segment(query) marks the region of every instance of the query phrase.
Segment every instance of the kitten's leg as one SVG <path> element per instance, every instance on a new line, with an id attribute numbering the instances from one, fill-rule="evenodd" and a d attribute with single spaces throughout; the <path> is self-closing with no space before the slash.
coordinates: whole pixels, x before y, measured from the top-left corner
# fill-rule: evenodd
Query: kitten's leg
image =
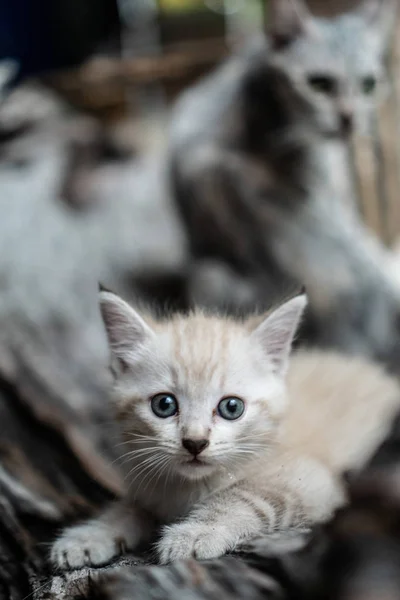
<path id="1" fill-rule="evenodd" d="M 130 507 L 124 502 L 116 502 L 97 517 L 78 525 L 66 529 L 56 541 L 51 549 L 51 560 L 55 566 L 62 568 L 79 568 L 87 564 L 94 565 L 106 564 L 115 556 L 135 547 L 144 538 L 151 532 L 151 524 L 146 516 L 140 513 L 136 508 Z"/>
<path id="2" fill-rule="evenodd" d="M 311 459 L 301 459 L 277 468 L 266 477 L 264 483 L 260 481 L 260 476 L 237 483 L 215 494 L 193 510 L 183 522 L 166 527 L 158 544 L 159 560 L 163 563 L 190 558 L 207 559 L 218 557 L 259 536 L 295 528 L 303 531 L 312 525 L 327 520 L 344 501 L 344 494 L 342 489 L 326 468 L 318 462 Z"/>

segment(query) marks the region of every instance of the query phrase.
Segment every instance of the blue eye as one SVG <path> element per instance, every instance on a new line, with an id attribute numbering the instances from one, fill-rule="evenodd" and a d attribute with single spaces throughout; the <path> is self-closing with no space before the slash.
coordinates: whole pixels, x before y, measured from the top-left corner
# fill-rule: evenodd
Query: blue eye
<path id="1" fill-rule="evenodd" d="M 245 408 L 244 401 L 239 398 L 233 397 L 228 397 L 221 400 L 218 405 L 218 412 L 221 417 L 227 420 L 234 420 L 239 419 L 243 415 Z"/>
<path id="2" fill-rule="evenodd" d="M 161 393 L 154 396 L 151 400 L 151 407 L 155 415 L 160 418 L 168 418 L 174 416 L 178 411 L 178 403 L 176 399 L 172 394 L 165 393 Z"/>

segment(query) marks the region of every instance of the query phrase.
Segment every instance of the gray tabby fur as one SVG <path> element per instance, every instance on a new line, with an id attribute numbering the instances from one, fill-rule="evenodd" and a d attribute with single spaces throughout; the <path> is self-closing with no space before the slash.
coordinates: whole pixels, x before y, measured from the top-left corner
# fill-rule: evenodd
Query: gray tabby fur
<path id="1" fill-rule="evenodd" d="M 18 217 L 22 205 L 26 204 L 25 214 L 33 216 L 39 223 L 48 224 L 54 212 L 62 216 L 63 229 L 70 235 L 70 245 L 78 253 L 84 248 L 93 270 L 95 307 L 98 281 L 129 296 L 137 292 L 137 282 L 142 279 L 172 279 L 185 274 L 188 254 L 186 238 L 174 203 L 166 191 L 166 171 L 165 158 L 161 152 L 151 154 L 147 149 L 128 159 L 110 160 L 102 156 L 102 148 L 106 141 L 104 129 L 97 121 L 87 116 L 74 112 L 47 88 L 37 82 L 29 81 L 9 90 L 4 87 L 15 72 L 12 61 L 1 61 L 0 66 L 0 143 L 1 160 L 0 183 L 3 201 L 7 204 L 7 214 L 15 210 Z M 55 252 L 44 248 L 46 242 L 42 236 L 35 247 L 37 264 L 43 264 L 46 258 L 40 252 Z M 64 231 L 53 235 L 52 243 L 62 239 Z M 54 209 L 54 193 L 60 195 L 60 201 Z M 2 242 L 7 248 L 8 239 Z"/>
<path id="2" fill-rule="evenodd" d="M 198 264 L 192 279 L 192 293 L 197 303 L 222 305 L 237 309 L 286 292 L 293 286 L 304 284 L 308 291 L 316 334 L 320 342 L 390 360 L 396 355 L 400 294 L 386 270 L 387 252 L 361 223 L 355 209 L 355 197 L 348 166 L 348 137 L 353 129 L 365 129 L 369 116 L 385 89 L 383 61 L 396 6 L 391 0 L 366 0 L 357 11 L 329 20 L 312 17 L 304 6 L 295 0 L 277 0 L 271 2 L 270 27 L 268 34 L 250 44 L 181 97 L 174 111 L 170 135 L 171 177 L 177 201 L 189 232 L 194 256 Z M 313 88 L 307 79 L 311 76 L 329 77 L 335 88 L 328 93 Z M 377 84 L 373 93 L 365 93 L 366 77 Z"/>

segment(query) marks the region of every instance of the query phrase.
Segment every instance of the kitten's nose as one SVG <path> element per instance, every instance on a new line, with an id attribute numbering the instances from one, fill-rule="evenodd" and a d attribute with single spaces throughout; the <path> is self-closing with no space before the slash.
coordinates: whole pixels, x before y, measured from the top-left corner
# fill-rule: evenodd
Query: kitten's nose
<path id="1" fill-rule="evenodd" d="M 210 442 L 206 439 L 195 440 L 189 439 L 183 439 L 182 442 L 183 447 L 189 451 L 192 455 L 196 456 L 199 454 L 208 447 L 209 443 Z"/>

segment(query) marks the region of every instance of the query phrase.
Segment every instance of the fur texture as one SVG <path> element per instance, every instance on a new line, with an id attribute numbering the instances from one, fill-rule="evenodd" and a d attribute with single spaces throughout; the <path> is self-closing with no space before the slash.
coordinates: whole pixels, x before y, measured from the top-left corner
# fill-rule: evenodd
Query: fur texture
<path id="1" fill-rule="evenodd" d="M 390 0 L 365 0 L 358 10 L 330 20 L 313 18 L 299 0 L 276 0 L 270 3 L 270 29 L 264 38 L 253 42 L 239 55 L 231 58 L 207 78 L 183 94 L 176 107 L 170 132 L 171 176 L 176 198 L 186 223 L 193 253 L 199 265 L 192 275 L 192 293 L 196 303 L 227 308 L 248 307 L 264 298 L 279 298 L 283 292 L 304 284 L 308 292 L 318 340 L 325 345 L 374 356 L 388 361 L 398 356 L 400 294 L 386 270 L 387 252 L 363 226 L 356 211 L 347 140 L 352 130 L 363 128 L 385 89 L 383 59 L 395 6 Z"/>
<path id="2" fill-rule="evenodd" d="M 59 252 L 53 247 L 66 236 L 76 255 L 89 255 L 92 262 L 94 298 L 98 280 L 127 296 L 139 291 L 147 291 L 147 281 L 153 281 L 155 294 L 164 305 L 169 289 L 157 294 L 156 283 L 165 284 L 185 276 L 189 256 L 186 238 L 177 210 L 167 190 L 165 157 L 162 152 L 150 154 L 147 148 L 128 160 L 111 160 L 107 152 L 120 150 L 113 143 L 109 131 L 93 119 L 70 110 L 50 90 L 34 81 L 28 81 L 10 90 L 6 84 L 13 74 L 13 62 L 0 60 L 0 95 L 5 96 L 0 106 L 0 141 L 3 169 L 0 176 L 6 204 L 12 196 L 12 206 L 28 215 L 26 222 L 28 228 L 30 221 L 50 223 L 50 230 L 54 229 L 53 221 L 58 218 L 64 231 L 54 233 L 51 240 L 38 240 L 33 251 L 26 253 L 34 263 L 45 263 L 45 255 Z M 33 189 L 39 200 L 32 201 Z M 52 194 L 60 198 L 59 203 L 55 203 Z M 7 246 L 8 240 L 4 236 L 2 242 Z M 145 134 L 140 137 L 145 147 Z M 54 277 L 49 278 L 57 289 Z"/>
<path id="3" fill-rule="evenodd" d="M 128 494 L 123 501 L 112 506 L 100 517 L 66 530 L 53 546 L 52 561 L 60 567 L 78 567 L 88 561 L 94 564 L 106 563 L 116 554 L 149 538 L 158 527 L 163 526 L 157 546 L 158 558 L 162 563 L 194 556 L 203 559 L 219 556 L 260 534 L 269 534 L 292 528 L 303 529 L 327 519 L 346 500 L 340 477 L 347 471 L 361 468 L 384 438 L 399 407 L 400 396 L 397 384 L 378 367 L 368 362 L 320 352 L 305 352 L 289 357 L 293 336 L 306 303 L 305 295 L 292 299 L 265 316 L 238 321 L 197 312 L 160 322 L 139 314 L 113 293 L 101 292 L 101 306 L 111 349 L 116 417 L 122 432 Z"/>

